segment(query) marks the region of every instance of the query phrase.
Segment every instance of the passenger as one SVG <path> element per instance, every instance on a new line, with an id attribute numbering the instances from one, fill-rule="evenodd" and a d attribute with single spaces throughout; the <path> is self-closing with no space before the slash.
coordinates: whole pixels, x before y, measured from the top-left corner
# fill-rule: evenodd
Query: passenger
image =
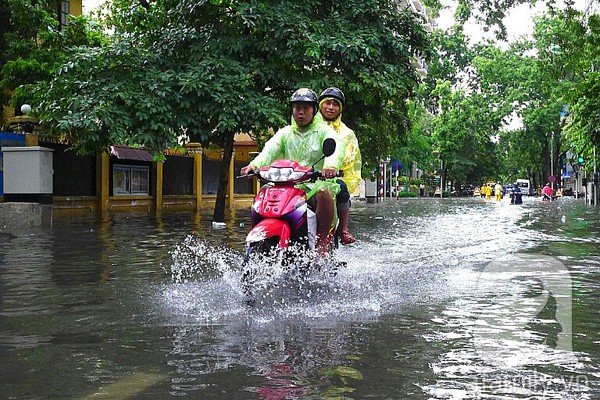
<path id="1" fill-rule="evenodd" d="M 339 226 L 337 232 L 341 239 L 342 244 L 347 245 L 357 241 L 350 232 L 348 227 L 350 202 L 350 193 L 354 192 L 359 185 L 362 178 L 361 173 L 362 161 L 358 141 L 353 131 L 342 122 L 342 112 L 345 105 L 345 95 L 341 90 L 335 87 L 331 87 L 324 90 L 319 97 L 319 109 L 325 121 L 332 126 L 337 134 L 340 141 L 344 143 L 345 149 L 344 160 L 340 170 L 343 172 L 343 177 L 337 180 L 341 190 L 336 197 Z"/>
<path id="2" fill-rule="evenodd" d="M 292 119 L 291 124 L 278 130 L 275 135 L 266 142 L 262 151 L 246 166 L 241 169 L 241 174 L 246 175 L 264 166 L 269 165 L 276 159 L 288 159 L 293 160 L 304 166 L 311 166 L 317 162 L 322 155 L 322 143 L 327 138 L 336 138 L 336 132 L 325 123 L 318 111 L 318 99 L 316 93 L 310 89 L 302 88 L 292 94 L 290 101 L 292 108 Z M 320 180 L 310 185 L 310 190 L 315 190 L 317 229 L 316 251 L 322 256 L 326 255 L 329 245 L 329 232 L 335 216 L 333 198 L 340 190 L 339 185 L 332 180 Z M 336 148 L 334 153 L 317 164 L 317 169 L 321 169 L 322 176 L 327 179 L 336 177 L 344 159 L 344 146 L 336 139 Z"/>

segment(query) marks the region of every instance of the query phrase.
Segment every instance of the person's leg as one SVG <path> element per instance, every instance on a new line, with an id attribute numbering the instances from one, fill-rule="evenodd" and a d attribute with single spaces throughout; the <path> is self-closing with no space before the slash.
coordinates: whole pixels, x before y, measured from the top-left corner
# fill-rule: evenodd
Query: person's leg
<path id="1" fill-rule="evenodd" d="M 341 242 L 345 245 L 350 244 L 356 242 L 356 240 L 353 236 L 348 230 L 349 210 L 349 206 L 343 211 L 338 210 L 338 215 L 339 221 L 338 232 L 341 237 Z"/>
<path id="2" fill-rule="evenodd" d="M 316 206 L 317 230 L 316 251 L 322 256 L 326 256 L 328 250 L 329 238 L 328 238 L 334 218 L 334 204 L 333 199 L 329 192 L 325 190 L 320 190 L 315 194 Z"/>
<path id="3" fill-rule="evenodd" d="M 349 231 L 348 226 L 349 217 L 350 199 L 350 195 L 346 184 L 343 180 L 339 179 L 336 181 L 340 186 L 340 191 L 336 197 L 337 213 L 339 221 L 337 232 L 341 238 L 342 244 L 350 244 L 356 242 L 356 240 Z"/>

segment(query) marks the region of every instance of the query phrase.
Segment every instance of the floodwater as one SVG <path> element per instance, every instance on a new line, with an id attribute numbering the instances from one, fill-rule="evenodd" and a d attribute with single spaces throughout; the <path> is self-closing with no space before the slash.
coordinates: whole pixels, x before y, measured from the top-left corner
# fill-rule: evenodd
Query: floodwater
<path id="1" fill-rule="evenodd" d="M 285 276 L 274 274 L 262 282 L 264 288 L 254 305 L 246 305 L 239 282 L 244 237 L 249 229 L 249 212 L 239 210 L 229 215 L 227 229 L 212 229 L 210 217 L 175 212 L 159 216 L 121 213 L 102 218 L 76 217 L 55 221 L 53 228 L 0 234 L 0 399 L 430 399 L 600 399 L 598 292 L 600 288 L 600 211 L 584 204 L 582 200 L 564 199 L 549 204 L 529 197 L 522 207 L 476 199 L 410 199 L 373 204 L 356 201 L 351 211 L 351 227 L 360 242 L 337 250 L 336 258 L 348 264 L 336 274 L 318 274 L 305 281 L 286 280 Z"/>

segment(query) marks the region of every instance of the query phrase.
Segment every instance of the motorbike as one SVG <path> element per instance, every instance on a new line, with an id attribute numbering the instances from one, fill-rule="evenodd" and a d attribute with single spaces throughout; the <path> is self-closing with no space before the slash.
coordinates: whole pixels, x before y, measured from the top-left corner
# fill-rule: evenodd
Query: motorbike
<path id="1" fill-rule="evenodd" d="M 305 182 L 313 182 L 321 177 L 321 172 L 314 169 L 315 165 L 324 158 L 334 153 L 336 145 L 335 139 L 327 138 L 323 144 L 323 155 L 312 167 L 305 167 L 292 160 L 279 159 L 247 176 L 256 176 L 263 185 L 256 196 L 251 207 L 251 216 L 252 228 L 246 238 L 246 249 L 242 269 L 242 288 L 247 296 L 251 295 L 253 282 L 258 272 L 253 262 L 258 258 L 284 266 L 294 266 L 294 254 L 299 250 L 308 252 L 315 249 L 317 230 L 316 214 L 310 204 L 314 193 L 308 193 L 295 185 Z M 330 252 L 338 246 L 338 239 L 335 235 L 337 224 L 337 213 L 334 208 L 334 220 L 330 228 L 328 238 Z M 296 273 L 306 273 L 312 265 L 295 266 L 301 270 Z"/>

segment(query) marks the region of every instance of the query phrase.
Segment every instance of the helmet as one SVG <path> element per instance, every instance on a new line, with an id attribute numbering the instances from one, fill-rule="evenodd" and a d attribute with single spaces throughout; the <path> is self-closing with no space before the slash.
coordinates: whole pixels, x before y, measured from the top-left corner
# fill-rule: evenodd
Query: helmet
<path id="1" fill-rule="evenodd" d="M 319 99 L 318 98 L 319 104 L 324 98 L 328 97 L 332 97 L 340 101 L 340 102 L 343 108 L 345 105 L 345 96 L 343 92 L 339 89 L 335 87 L 331 87 L 326 89 L 320 94 Z"/>
<path id="2" fill-rule="evenodd" d="M 299 102 L 305 102 L 312 103 L 316 105 L 318 104 L 317 95 L 312 89 L 302 88 L 295 91 L 290 98 L 290 103 Z"/>

